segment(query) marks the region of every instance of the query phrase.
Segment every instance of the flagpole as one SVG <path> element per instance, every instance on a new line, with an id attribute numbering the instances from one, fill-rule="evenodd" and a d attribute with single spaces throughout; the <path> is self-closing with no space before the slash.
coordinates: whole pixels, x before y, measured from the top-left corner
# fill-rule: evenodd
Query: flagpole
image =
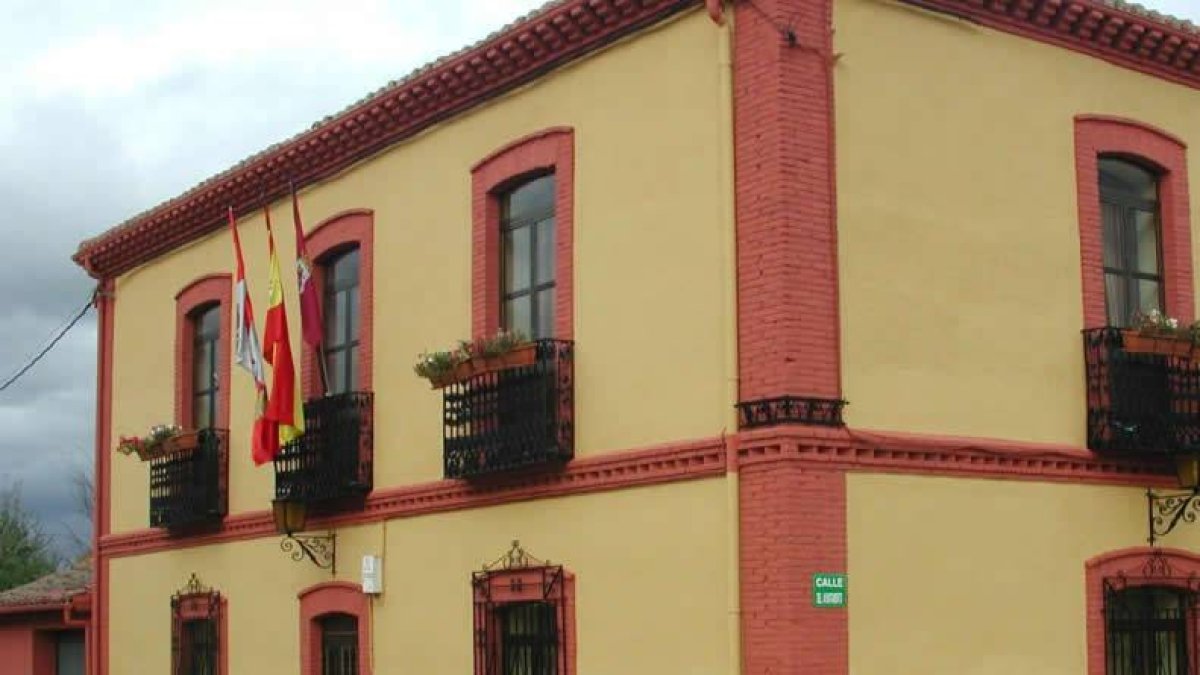
<path id="1" fill-rule="evenodd" d="M 330 395 L 329 380 L 327 369 L 327 365 L 323 348 L 323 343 L 315 346 L 317 358 L 320 365 L 319 369 L 321 378 L 322 391 L 327 398 Z"/>

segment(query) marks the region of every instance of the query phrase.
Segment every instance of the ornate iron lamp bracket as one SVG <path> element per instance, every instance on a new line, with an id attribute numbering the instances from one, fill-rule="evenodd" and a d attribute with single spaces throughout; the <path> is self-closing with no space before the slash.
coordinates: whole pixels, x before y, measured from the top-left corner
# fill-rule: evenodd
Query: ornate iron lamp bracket
<path id="1" fill-rule="evenodd" d="M 1194 523 L 1200 510 L 1200 486 L 1188 492 L 1157 493 L 1147 488 L 1148 528 L 1149 532 L 1148 541 L 1151 546 L 1155 545 L 1156 540 L 1168 534 L 1181 522 Z"/>
<path id="2" fill-rule="evenodd" d="M 336 576 L 336 533 L 331 532 L 325 535 L 306 535 L 288 534 L 281 540 L 280 545 L 281 550 L 290 555 L 293 561 L 299 562 L 306 557 L 316 566 L 321 569 L 329 569 L 332 575 Z"/>

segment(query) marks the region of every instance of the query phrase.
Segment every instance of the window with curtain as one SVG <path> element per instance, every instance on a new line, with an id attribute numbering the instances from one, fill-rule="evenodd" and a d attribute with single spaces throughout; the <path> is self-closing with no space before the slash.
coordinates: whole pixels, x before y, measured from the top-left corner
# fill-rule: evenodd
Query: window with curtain
<path id="1" fill-rule="evenodd" d="M 1193 592 L 1175 588 L 1151 586 L 1138 586 L 1108 592 L 1105 603 L 1107 667 L 1107 675 L 1191 675 L 1194 648 L 1193 617 L 1195 598 Z"/>
<path id="2" fill-rule="evenodd" d="M 356 617 L 345 614 L 332 614 L 321 618 L 319 622 L 321 634 L 322 666 L 321 675 L 358 675 L 358 623 Z"/>
<path id="3" fill-rule="evenodd" d="M 554 338 L 555 285 L 555 175 L 547 174 L 527 180 L 500 196 L 501 261 L 501 317 L 504 328 L 535 338 Z"/>
<path id="4" fill-rule="evenodd" d="M 1107 316 L 1109 324 L 1115 326 L 1128 326 L 1141 314 L 1164 309 L 1164 295 L 1161 256 L 1161 240 L 1159 210 L 1159 183 L 1157 175 L 1142 166 L 1122 158 L 1102 157 L 1099 161 L 1100 200 L 1103 229 L 1104 264 Z"/>
<path id="5" fill-rule="evenodd" d="M 546 602 L 519 602 L 501 606 L 497 611 L 500 634 L 500 649 L 503 666 L 502 675 L 558 675 L 558 631 L 556 609 L 553 604 Z"/>
<path id="6" fill-rule="evenodd" d="M 323 297 L 324 346 L 328 392 L 335 395 L 359 390 L 359 359 L 360 335 L 359 331 L 360 257 L 358 248 L 354 248 L 335 255 L 323 261 Z"/>
<path id="7" fill-rule="evenodd" d="M 191 381 L 192 407 L 192 427 L 199 429 L 216 427 L 219 386 L 218 365 L 221 356 L 218 348 L 220 336 L 220 304 L 210 304 L 195 311 L 190 317 L 192 328 L 192 377 Z"/>

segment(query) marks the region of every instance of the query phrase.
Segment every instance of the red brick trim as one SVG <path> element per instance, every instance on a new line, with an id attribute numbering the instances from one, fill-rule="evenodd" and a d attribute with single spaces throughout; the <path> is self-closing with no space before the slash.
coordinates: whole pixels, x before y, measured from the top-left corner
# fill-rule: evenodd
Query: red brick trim
<path id="1" fill-rule="evenodd" d="M 175 422 L 185 428 L 193 428 L 191 400 L 193 370 L 191 366 L 193 330 L 190 314 L 200 307 L 212 303 L 220 304 L 220 328 L 218 368 L 219 385 L 216 428 L 228 428 L 230 405 L 231 324 L 230 317 L 233 310 L 232 297 L 232 278 L 230 274 L 212 274 L 194 280 L 176 295 L 175 390 Z"/>
<path id="2" fill-rule="evenodd" d="M 849 609 L 819 609 L 812 606 L 811 576 L 819 572 L 843 573 L 847 570 L 846 535 L 846 482 L 844 471 L 813 470 L 798 463 L 744 466 L 739 473 L 740 489 L 739 506 L 743 673 L 747 675 L 766 675 L 776 673 L 809 673 L 836 674 L 849 672 Z M 802 635 L 803 649 L 798 647 Z"/>
<path id="3" fill-rule="evenodd" d="M 360 253 L 360 284 L 359 295 L 360 335 L 359 388 L 364 391 L 372 391 L 373 357 L 373 308 L 374 288 L 373 257 L 374 211 L 366 208 L 342 211 L 320 222 L 305 235 L 307 251 L 314 264 L 313 280 L 323 311 L 325 270 L 322 263 L 331 255 L 356 246 Z M 301 342 L 303 355 L 301 359 L 302 389 L 308 399 L 324 395 L 320 385 L 318 355 Z"/>
<path id="4" fill-rule="evenodd" d="M 1177 136 L 1140 122 L 1116 117 L 1092 115 L 1080 115 L 1075 118 L 1075 145 L 1082 276 L 1084 326 L 1090 327 L 1104 326 L 1107 322 L 1103 266 L 1103 243 L 1098 178 L 1098 157 L 1107 154 L 1126 155 L 1151 164 L 1160 172 L 1161 246 L 1167 313 L 1189 323 L 1194 317 L 1193 272 L 1186 146 Z"/>
<path id="5" fill-rule="evenodd" d="M 1153 585 L 1195 590 L 1188 582 L 1200 577 L 1200 557 L 1190 552 L 1176 549 L 1137 547 L 1106 553 L 1086 562 L 1086 587 L 1087 675 L 1106 675 L 1104 579 L 1126 576 L 1128 586 Z M 1195 664 L 1197 658 L 1200 619 L 1194 613 L 1191 617 L 1189 654 Z M 1169 565 L 1169 575 L 1154 574 L 1150 579 L 1145 573 L 1146 566 L 1151 560 L 1152 554 L 1162 555 L 1162 560 L 1155 562 L 1161 572 L 1168 571 L 1160 567 L 1161 561 Z"/>
<path id="6" fill-rule="evenodd" d="M 363 594 L 359 585 L 346 582 L 326 582 L 309 587 L 299 593 L 300 608 L 299 613 L 300 617 L 301 675 L 318 675 L 322 672 L 321 661 L 321 634 L 318 622 L 325 615 L 337 613 L 354 616 L 358 620 L 359 670 L 360 675 L 371 675 L 372 667 L 370 604 L 368 596 Z"/>
<path id="7" fill-rule="evenodd" d="M 229 657 L 228 602 L 221 594 L 206 592 L 183 596 L 179 601 L 178 613 L 173 613 L 172 622 L 173 640 L 180 640 L 184 621 L 195 619 L 205 619 L 212 616 L 213 609 L 212 604 L 217 602 L 216 613 L 217 617 L 218 675 L 229 675 Z M 171 672 L 176 673 L 173 666 Z"/>
<path id="8" fill-rule="evenodd" d="M 93 581 L 92 608 L 86 646 L 90 673 L 100 675 L 106 671 L 108 642 L 108 595 L 109 587 L 108 568 L 101 542 L 111 531 L 111 476 L 112 440 L 112 388 L 114 345 L 115 282 L 110 278 L 100 282 L 95 301 L 98 314 L 97 366 L 96 391 L 94 504 L 92 541 Z"/>
<path id="9" fill-rule="evenodd" d="M 734 5 L 734 86 L 739 374 L 739 401 L 791 395 L 841 399 L 840 373 L 832 51 L 832 0 L 758 0 Z M 790 26 L 796 36 L 794 48 L 780 35 L 780 26 Z"/>
<path id="10" fill-rule="evenodd" d="M 483 635 L 484 643 L 476 642 L 474 670 L 475 675 L 486 675 L 494 671 L 485 664 L 489 655 L 495 653 L 499 632 L 496 611 L 507 604 L 521 602 L 548 602 L 554 605 L 556 612 L 562 668 L 558 671 L 566 675 L 576 675 L 577 642 L 575 612 L 575 575 L 564 569 L 560 569 L 562 577 L 550 590 L 549 596 L 544 593 L 544 575 L 552 572 L 553 568 L 546 566 L 491 571 L 474 582 L 473 593 L 475 605 L 474 618 L 474 635 Z"/>
<path id="11" fill-rule="evenodd" d="M 556 254 L 555 323 L 555 338 L 573 340 L 574 289 L 573 284 L 574 179 L 574 131 L 569 127 L 553 127 L 528 135 L 495 151 L 472 167 L 472 337 L 489 334 L 500 328 L 500 252 L 498 192 L 522 177 L 538 171 L 552 171 L 556 174 L 555 217 Z"/>
<path id="12" fill-rule="evenodd" d="M 563 0 L 516 22 L 494 36 L 425 68 L 374 94 L 354 106 L 200 184 L 196 188 L 81 244 L 73 259 L 94 277 L 112 277 L 225 226 L 225 209 L 231 204 L 238 213 L 257 212 L 264 204 L 288 197 L 290 176 L 299 190 L 341 172 L 358 162 L 495 97 L 529 83 L 551 71 L 676 14 L 698 8 L 697 0 Z"/>

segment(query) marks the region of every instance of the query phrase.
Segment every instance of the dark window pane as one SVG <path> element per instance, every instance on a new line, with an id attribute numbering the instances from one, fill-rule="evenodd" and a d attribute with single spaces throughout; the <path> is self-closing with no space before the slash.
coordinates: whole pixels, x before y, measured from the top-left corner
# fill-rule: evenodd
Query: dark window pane
<path id="1" fill-rule="evenodd" d="M 538 223 L 536 235 L 537 239 L 536 273 L 535 284 L 551 283 L 555 281 L 555 218 L 549 218 Z"/>
<path id="2" fill-rule="evenodd" d="M 348 349 L 348 353 L 345 378 L 346 382 L 345 392 L 359 391 L 358 363 L 359 365 L 359 348 L 357 344 Z"/>
<path id="3" fill-rule="evenodd" d="M 1138 280 L 1138 303 L 1136 308 L 1136 312 L 1143 315 L 1149 314 L 1153 310 L 1162 310 L 1161 301 L 1160 285 L 1158 281 L 1146 280 Z"/>
<path id="4" fill-rule="evenodd" d="M 357 618 L 342 614 L 333 614 L 320 619 L 322 651 L 322 675 L 358 675 L 358 647 Z"/>
<path id="5" fill-rule="evenodd" d="M 192 418 L 194 427 L 198 429 L 210 428 L 214 426 L 213 405 L 214 398 L 212 394 L 207 393 L 194 396 L 193 414 Z"/>
<path id="6" fill-rule="evenodd" d="M 540 602 L 527 602 L 507 605 L 501 608 L 499 617 L 501 650 L 503 661 L 503 675 L 556 675 L 558 671 L 558 641 L 557 618 L 554 605 Z"/>
<path id="7" fill-rule="evenodd" d="M 1155 214 L 1151 212 L 1139 210 L 1131 211 L 1136 245 L 1136 270 L 1143 273 L 1152 274 L 1158 274 L 1159 270 L 1158 249 L 1158 229 Z"/>
<path id="8" fill-rule="evenodd" d="M 1105 598 L 1106 644 L 1108 672 L 1114 675 L 1188 675 L 1191 659 L 1188 636 L 1195 600 L 1192 592 L 1178 589 L 1142 586 L 1107 592 Z"/>
<path id="9" fill-rule="evenodd" d="M 216 675 L 216 634 L 214 622 L 207 619 L 186 621 L 183 626 L 184 657 L 183 662 L 185 675 Z"/>
<path id="10" fill-rule="evenodd" d="M 534 334 L 532 323 L 531 304 L 531 295 L 523 295 L 506 301 L 504 308 L 504 325 L 506 329 L 519 332 L 527 336 Z"/>
<path id="11" fill-rule="evenodd" d="M 359 295 L 358 288 L 356 287 L 348 292 L 348 311 L 347 326 L 346 330 L 347 340 L 353 342 L 359 340 Z"/>
<path id="12" fill-rule="evenodd" d="M 344 344 L 347 339 L 346 332 L 347 316 L 349 312 L 349 294 L 345 292 L 337 292 L 326 305 L 327 314 L 325 318 L 326 330 L 325 338 L 328 348 L 338 347 Z"/>
<path id="13" fill-rule="evenodd" d="M 1116 158 L 1100 158 L 1099 163 L 1100 178 L 1102 191 L 1108 193 L 1123 193 L 1130 197 L 1150 201 L 1157 201 L 1158 183 L 1157 177 L 1150 171 L 1132 162 Z"/>
<path id="14" fill-rule="evenodd" d="M 1125 326 L 1130 324 L 1126 309 L 1128 303 L 1125 279 L 1117 274 L 1110 273 L 1105 275 L 1106 285 L 1106 295 L 1108 318 L 1109 324 L 1115 326 Z"/>
<path id="15" fill-rule="evenodd" d="M 537 325 L 533 335 L 537 338 L 550 338 L 554 337 L 555 301 L 555 289 L 552 287 L 537 293 L 536 317 Z"/>
<path id="16" fill-rule="evenodd" d="M 55 642 L 56 660 L 55 675 L 85 675 L 84 660 L 84 639 L 82 631 L 71 630 L 55 633 Z"/>
<path id="17" fill-rule="evenodd" d="M 212 305 L 196 313 L 194 320 L 194 330 L 197 339 L 211 339 L 215 340 L 219 335 L 220 323 L 220 305 Z"/>
<path id="18" fill-rule="evenodd" d="M 328 387 L 331 393 L 342 393 L 347 391 L 345 377 L 346 352 L 341 349 L 335 349 L 327 352 Z"/>
<path id="19" fill-rule="evenodd" d="M 335 258 L 326 268 L 327 284 L 331 284 L 338 289 L 344 288 L 359 284 L 360 262 L 359 250 L 355 248 Z"/>
<path id="20" fill-rule="evenodd" d="M 504 279 L 504 286 L 503 291 L 505 295 L 529 289 L 531 277 L 531 235 L 532 229 L 528 227 L 523 227 L 518 229 L 504 233 L 503 259 Z"/>
<path id="21" fill-rule="evenodd" d="M 555 178 L 552 174 L 528 181 L 510 192 L 502 202 L 502 219 L 505 225 L 516 225 L 539 219 L 553 213 L 555 190 Z"/>
<path id="22" fill-rule="evenodd" d="M 1121 268 L 1125 266 L 1122 257 L 1122 245 L 1121 226 L 1123 210 L 1119 205 L 1102 203 L 1102 217 L 1104 236 L 1104 266 L 1111 268 Z"/>
<path id="23" fill-rule="evenodd" d="M 192 382 L 193 392 L 209 391 L 213 386 L 215 374 L 213 367 L 215 363 L 215 343 L 204 341 L 195 344 L 193 352 L 193 377 Z"/>

